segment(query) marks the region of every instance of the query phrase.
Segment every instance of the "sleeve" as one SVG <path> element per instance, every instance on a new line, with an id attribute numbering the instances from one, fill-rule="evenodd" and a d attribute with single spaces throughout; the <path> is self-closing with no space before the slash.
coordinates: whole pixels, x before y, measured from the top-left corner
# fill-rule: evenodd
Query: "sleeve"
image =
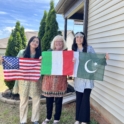
<path id="1" fill-rule="evenodd" d="M 88 46 L 89 48 L 89 52 L 91 53 L 95 53 L 95 51 L 92 46 Z M 107 62 L 105 62 L 105 65 L 107 65 Z M 99 59 L 98 60 L 99 62 Z"/>
<path id="2" fill-rule="evenodd" d="M 92 46 L 88 46 L 88 52 L 93 53 L 95 53 L 95 51 Z"/>
<path id="3" fill-rule="evenodd" d="M 18 54 L 17 53 L 17 57 L 23 57 L 24 50 L 20 50 Z"/>

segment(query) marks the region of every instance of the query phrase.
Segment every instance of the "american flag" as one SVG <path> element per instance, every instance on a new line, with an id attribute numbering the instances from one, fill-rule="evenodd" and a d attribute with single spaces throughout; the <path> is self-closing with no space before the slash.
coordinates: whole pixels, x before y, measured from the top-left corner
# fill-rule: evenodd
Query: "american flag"
<path id="1" fill-rule="evenodd" d="M 37 81 L 40 77 L 41 60 L 37 59 L 28 58 L 24 58 L 12 57 L 4 56 L 3 59 L 4 59 L 3 64 L 4 74 L 4 78 L 6 81 L 17 80 L 24 80 Z"/>

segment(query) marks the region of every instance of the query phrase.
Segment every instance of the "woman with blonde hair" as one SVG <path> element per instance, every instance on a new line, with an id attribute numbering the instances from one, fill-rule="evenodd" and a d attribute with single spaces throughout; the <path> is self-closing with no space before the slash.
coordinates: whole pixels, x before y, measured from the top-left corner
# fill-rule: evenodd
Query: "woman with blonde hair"
<path id="1" fill-rule="evenodd" d="M 58 124 L 60 119 L 62 109 L 62 105 L 63 97 L 67 89 L 67 76 L 51 75 L 49 76 L 47 75 L 43 77 L 42 86 L 42 96 L 43 94 L 46 98 L 46 104 L 47 114 L 46 119 L 41 123 L 44 124 L 48 124 L 50 121 L 52 116 L 53 104 L 55 98 L 55 111 L 54 120 L 53 124 Z M 57 36 L 56 35 L 51 43 L 51 49 L 49 50 L 54 51 L 62 51 L 67 49 L 65 42 L 65 41 L 62 36 L 58 35 Z"/>

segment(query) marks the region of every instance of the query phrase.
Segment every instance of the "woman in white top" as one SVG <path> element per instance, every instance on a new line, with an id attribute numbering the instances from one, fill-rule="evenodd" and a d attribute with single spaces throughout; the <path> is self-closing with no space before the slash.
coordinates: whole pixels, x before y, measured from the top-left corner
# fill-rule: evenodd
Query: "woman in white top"
<path id="1" fill-rule="evenodd" d="M 76 116 L 75 120 L 76 120 L 75 124 L 79 124 L 81 121 L 81 124 L 88 124 L 86 123 L 90 122 L 90 98 L 91 90 L 93 89 L 94 85 L 94 84 L 93 80 L 86 79 L 80 78 L 75 78 L 74 81 L 74 88 L 76 92 Z M 85 36 L 83 32 L 77 32 L 75 35 L 75 36 L 72 46 L 72 50 L 75 51 L 84 52 L 91 53 L 95 53 L 94 48 L 93 50 L 92 46 L 88 46 L 87 42 L 85 38 Z M 106 55 L 106 59 L 109 59 L 109 55 L 107 53 Z"/>

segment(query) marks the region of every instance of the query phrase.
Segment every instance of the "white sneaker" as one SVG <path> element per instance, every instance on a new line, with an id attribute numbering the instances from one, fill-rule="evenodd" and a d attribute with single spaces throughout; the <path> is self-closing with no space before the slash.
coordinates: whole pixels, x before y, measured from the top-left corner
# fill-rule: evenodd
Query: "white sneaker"
<path id="1" fill-rule="evenodd" d="M 73 124 L 79 124 L 79 121 L 77 121 Z"/>
<path id="2" fill-rule="evenodd" d="M 54 120 L 53 124 L 59 124 L 59 120 Z"/>
<path id="3" fill-rule="evenodd" d="M 42 123 L 43 124 L 47 124 L 51 121 L 49 119 L 45 119 Z"/>

